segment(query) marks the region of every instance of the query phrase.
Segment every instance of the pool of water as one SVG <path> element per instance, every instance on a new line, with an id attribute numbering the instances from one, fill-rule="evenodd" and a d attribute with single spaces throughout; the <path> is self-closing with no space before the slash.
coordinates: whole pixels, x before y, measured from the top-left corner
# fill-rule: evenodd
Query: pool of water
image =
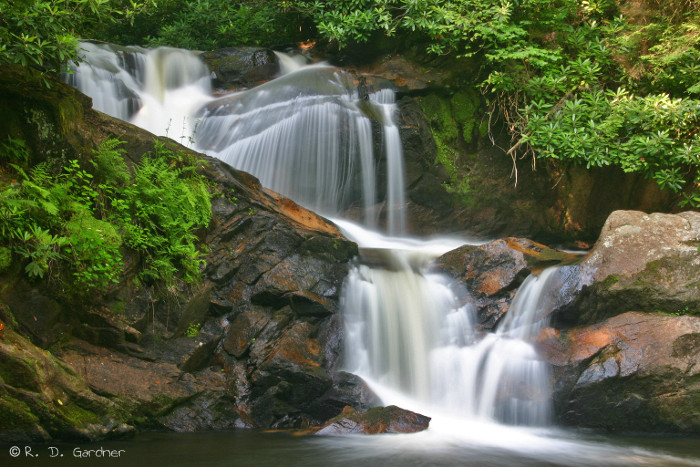
<path id="1" fill-rule="evenodd" d="M 373 465 L 400 466 L 573 466 L 700 466 L 700 438 L 630 437 L 587 435 L 561 430 L 526 430 L 476 425 L 466 428 L 464 432 L 447 435 L 438 429 L 410 435 L 385 435 L 334 437 L 297 436 L 289 432 L 240 431 L 221 433 L 176 434 L 172 433 L 143 433 L 130 440 L 75 444 L 20 444 L 3 446 L 0 455 L 0 465 L 83 466 L 87 465 L 170 466 L 366 466 Z"/>

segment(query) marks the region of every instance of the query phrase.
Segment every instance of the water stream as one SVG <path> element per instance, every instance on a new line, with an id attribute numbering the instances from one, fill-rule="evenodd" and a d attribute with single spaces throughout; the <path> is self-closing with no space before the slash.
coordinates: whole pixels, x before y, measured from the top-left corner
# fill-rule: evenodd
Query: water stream
<path id="1" fill-rule="evenodd" d="M 420 240 L 404 236 L 406 223 L 402 157 L 394 93 L 387 88 L 363 97 L 343 70 L 322 64 L 303 66 L 283 56 L 285 74 L 257 88 L 213 98 L 208 72 L 194 54 L 174 49 L 111 48 L 107 45 L 83 43 L 85 59 L 67 81 L 92 97 L 96 108 L 161 135 L 166 135 L 257 176 L 265 185 L 322 214 L 333 218 L 346 235 L 360 245 L 361 257 L 349 273 L 342 296 L 346 333 L 345 367 L 365 379 L 386 404 L 395 404 L 434 417 L 426 433 L 387 437 L 304 442 L 335 453 L 334 463 L 365 461 L 387 459 L 410 451 L 430 452 L 433 460 L 444 456 L 446 464 L 470 455 L 482 460 L 472 465 L 600 465 L 603 458 L 610 465 L 691 465 L 694 461 L 578 439 L 552 428 L 549 366 L 539 358 L 532 342 L 543 326 L 557 288 L 557 268 L 551 268 L 527 279 L 517 293 L 507 316 L 493 333 L 482 333 L 476 326 L 468 291 L 454 287 L 446 277 L 431 271 L 431 262 L 438 256 L 468 241 L 464 239 Z M 361 220 L 351 222 L 341 217 L 351 207 L 361 207 Z M 386 180 L 379 180 L 377 166 L 386 166 Z M 362 261 L 362 257 L 372 257 L 371 264 Z M 411 465 L 410 458 L 398 463 Z"/>

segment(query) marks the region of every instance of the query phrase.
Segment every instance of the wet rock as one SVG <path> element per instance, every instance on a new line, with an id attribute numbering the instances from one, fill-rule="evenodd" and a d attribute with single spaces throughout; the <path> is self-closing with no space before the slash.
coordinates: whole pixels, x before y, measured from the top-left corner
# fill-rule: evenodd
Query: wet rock
<path id="1" fill-rule="evenodd" d="M 487 329 L 492 329 L 507 311 L 518 288 L 525 278 L 532 273 L 538 273 L 549 265 L 573 263 L 577 260 L 576 256 L 557 250 L 527 239 L 517 238 L 506 238 L 479 245 L 464 245 L 441 256 L 436 263 L 436 268 L 452 277 L 468 291 L 476 307 L 480 324 Z"/>
<path id="2" fill-rule="evenodd" d="M 214 86 L 218 88 L 228 89 L 238 87 L 251 87 L 256 86 L 275 77 L 280 71 L 279 62 L 273 51 L 268 49 L 255 47 L 231 47 L 203 53 L 200 57 L 210 69 Z"/>
<path id="3" fill-rule="evenodd" d="M 545 329 L 538 340 L 539 351 L 552 363 L 554 370 L 554 401 L 558 420 L 563 424 L 616 431 L 696 433 L 700 431 L 700 419 L 698 415 L 700 398 L 700 317 L 659 315 L 650 313 L 628 312 L 609 319 L 601 323 L 564 331 Z"/>
<path id="4" fill-rule="evenodd" d="M 346 407 L 341 414 L 330 420 L 314 433 L 318 435 L 372 434 L 389 433 L 411 433 L 425 430 L 429 427 L 430 418 L 395 406 L 375 407 L 364 412 L 360 412 L 350 407 Z"/>
<path id="5" fill-rule="evenodd" d="M 682 314 L 700 314 L 700 232 L 700 212 L 686 212 L 678 214 L 647 214 L 636 211 L 615 211 L 608 219 L 597 242 L 585 260 L 581 263 L 576 286 L 583 291 L 573 304 L 557 315 L 558 322 L 566 326 L 592 323 L 628 311 L 640 310 Z"/>

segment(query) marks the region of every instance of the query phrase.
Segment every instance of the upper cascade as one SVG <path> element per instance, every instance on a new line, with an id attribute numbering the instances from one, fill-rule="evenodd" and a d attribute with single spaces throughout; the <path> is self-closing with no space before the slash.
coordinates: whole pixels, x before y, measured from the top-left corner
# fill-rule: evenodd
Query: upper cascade
<path id="1" fill-rule="evenodd" d="M 116 47 L 106 44 L 83 42 L 81 46 L 81 61 L 65 79 L 71 84 L 93 98 L 95 108 L 116 117 L 129 121 L 158 135 L 168 136 L 258 177 L 262 184 L 323 215 L 338 216 L 350 208 L 361 208 L 364 226 L 377 228 L 383 213 L 388 231 L 393 234 L 404 234 L 406 224 L 403 167 L 399 130 L 395 122 L 396 104 L 393 90 L 385 89 L 361 98 L 351 76 L 340 69 L 325 65 L 304 65 L 282 54 L 285 74 L 258 87 L 217 98 L 212 97 L 211 79 L 207 68 L 195 53 L 180 49 L 162 48 L 148 50 L 137 47 Z M 377 167 L 382 157 L 386 159 L 387 173 L 386 185 L 377 180 Z"/>

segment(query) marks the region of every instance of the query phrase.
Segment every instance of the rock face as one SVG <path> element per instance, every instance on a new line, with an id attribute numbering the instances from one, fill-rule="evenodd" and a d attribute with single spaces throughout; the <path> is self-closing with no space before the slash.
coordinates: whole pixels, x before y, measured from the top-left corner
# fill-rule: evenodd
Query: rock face
<path id="1" fill-rule="evenodd" d="M 225 89 L 256 86 L 275 77 L 280 72 L 279 61 L 272 50 L 255 47 L 231 47 L 203 53 L 200 57 L 207 65 L 212 73 L 213 85 L 218 88 Z"/>
<path id="2" fill-rule="evenodd" d="M 549 265 L 573 263 L 578 259 L 575 255 L 565 253 L 527 239 L 515 238 L 505 238 L 477 246 L 466 245 L 445 254 L 437 260 L 436 266 L 441 272 L 445 272 L 468 290 L 476 308 L 479 323 L 485 329 L 493 329 L 501 318 L 508 310 L 511 302 L 519 286 L 529 274 L 538 272 Z"/>
<path id="3" fill-rule="evenodd" d="M 345 407 L 341 414 L 329 421 L 314 433 L 317 435 L 373 434 L 388 433 L 411 433 L 426 430 L 429 425 L 431 418 L 394 406 L 376 407 L 361 413 L 350 407 Z"/>
<path id="4" fill-rule="evenodd" d="M 559 332 L 550 327 L 542 335 L 538 345 L 554 366 L 556 412 L 560 422 L 568 425 L 583 426 L 615 431 L 635 431 L 700 433 L 700 318 L 689 316 L 668 316 L 646 313 L 628 312 L 594 325 Z"/>
<path id="5" fill-rule="evenodd" d="M 1 275 L 0 301 L 6 305 L 0 317 L 3 359 L 0 365 L 0 391 L 3 395 L 2 412 L 13 422 L 1 425 L 0 439 L 64 437 L 92 438 L 122 434 L 136 427 L 163 428 L 182 431 L 231 429 L 237 427 L 303 427 L 322 424 L 349 405 L 365 411 L 378 400 L 358 377 L 335 371 L 343 335 L 338 310 L 339 293 L 351 259 L 357 254 L 357 246 L 342 237 L 335 226 L 291 201 L 261 187 L 257 179 L 202 155 L 202 172 L 211 180 L 213 217 L 208 229 L 199 233 L 208 250 L 202 283 L 194 286 L 182 284 L 166 290 L 139 285 L 130 279 L 134 272 L 128 267 L 123 281 L 104 295 L 78 304 L 48 288 L 28 281 L 12 267 Z M 153 149 L 153 136 L 123 122 L 91 110 L 89 101 L 61 83 L 52 83 L 52 92 L 28 86 L 29 80 L 5 73 L 0 80 L 0 107 L 8 117 L 0 127 L 0 140 L 9 134 L 29 142 L 32 153 L 82 158 L 104 138 L 117 136 L 124 140 L 130 162 Z M 38 123 L 45 137 L 31 138 Z M 42 360 L 39 371 L 29 361 Z M 43 349 L 51 347 L 53 356 Z"/>
<path id="6" fill-rule="evenodd" d="M 660 431 L 697 433 L 700 429 L 700 377 L 698 373 L 700 333 L 700 212 L 687 212 L 676 215 L 643 213 L 634 211 L 617 211 L 610 215 L 596 244 L 583 261 L 572 269 L 570 287 L 582 291 L 554 315 L 553 324 L 561 330 L 547 329 L 540 337 L 540 349 L 554 366 L 555 384 L 554 396 L 557 415 L 561 423 L 620 431 Z"/>
<path id="7" fill-rule="evenodd" d="M 635 211 L 616 211 L 610 215 L 603 228 L 599 239 L 588 256 L 580 265 L 579 279 L 583 291 L 574 303 L 556 317 L 564 325 L 592 323 L 623 312 L 639 310 L 683 314 L 700 314 L 700 212 L 686 212 L 675 215 L 667 214 L 647 214 Z"/>

